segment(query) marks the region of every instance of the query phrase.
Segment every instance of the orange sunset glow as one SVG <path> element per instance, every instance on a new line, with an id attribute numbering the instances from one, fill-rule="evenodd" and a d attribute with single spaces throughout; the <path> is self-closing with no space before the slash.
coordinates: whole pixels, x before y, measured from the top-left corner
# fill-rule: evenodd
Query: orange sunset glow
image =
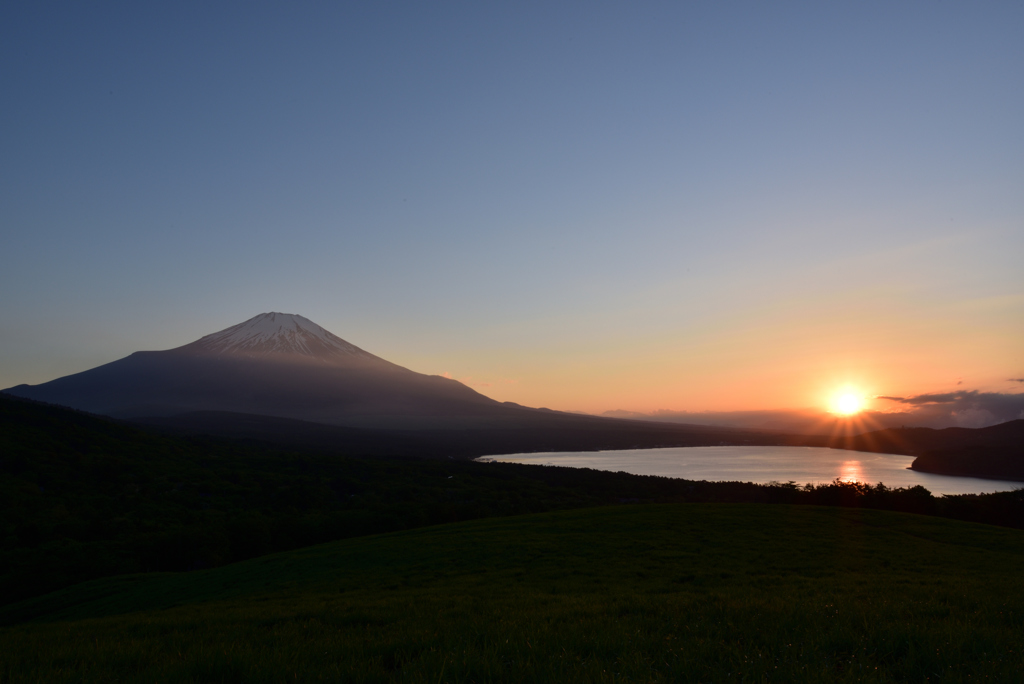
<path id="1" fill-rule="evenodd" d="M 42 68 L 77 40 L 106 47 L 109 40 L 69 19 L 66 40 L 51 32 L 45 13 L 11 34 L 19 89 L 6 89 L 3 130 L 17 132 L 5 154 L 12 189 L 1 210 L 6 261 L 0 271 L 0 389 L 44 383 L 143 351 L 173 348 L 263 311 L 296 312 L 351 343 L 404 368 L 452 379 L 495 401 L 575 413 L 624 415 L 801 431 L 826 423 L 980 427 L 1024 416 L 1024 297 L 1019 270 L 1024 248 L 1021 147 L 1016 18 L 986 19 L 966 5 L 948 30 L 978 22 L 954 51 L 938 30 L 921 30 L 916 9 L 903 8 L 916 32 L 895 38 L 890 20 L 852 21 L 848 15 L 882 10 L 831 8 L 836 17 L 809 31 L 804 10 L 760 9 L 776 19 L 736 24 L 730 9 L 670 3 L 634 15 L 626 4 L 595 18 L 591 36 L 569 52 L 548 10 L 524 9 L 522 22 L 437 9 L 451 35 L 424 29 L 415 43 L 379 28 L 395 20 L 381 8 L 365 26 L 328 8 L 309 10 L 308 25 L 353 32 L 350 41 L 332 35 L 316 49 L 291 49 L 266 81 L 237 79 L 236 62 L 173 88 L 157 78 L 144 100 L 129 106 L 136 80 L 98 85 L 88 118 L 79 119 L 77 83 L 107 83 L 106 48 L 80 54 L 81 82 Z M 176 56 L 192 39 L 181 38 L 124 58 L 146 74 L 189 60 L 220 65 L 220 50 Z M 261 65 L 267 40 L 244 34 L 238 52 Z M 292 94 L 328 64 L 344 65 L 346 75 Z M 705 25 L 703 48 L 665 29 Z M 184 102 L 204 113 L 193 128 L 175 108 Z M 383 50 L 395 64 L 361 55 L 362 40 Z M 1004 33 L 1006 54 L 994 51 L 988 32 Z M 790 412 L 786 419 L 712 414 Z M 477 40 L 499 26 L 509 40 Z M 575 11 L 563 8 L 565 27 L 576 27 Z M 781 47 L 749 53 L 763 39 Z M 251 145 L 224 133 L 245 130 Z M 117 41 L 127 33 L 103 21 Z M 154 163 L 164 176 L 139 173 Z M 265 92 L 292 93 L 269 102 Z M 157 20 L 136 26 L 142 36 Z"/>
<path id="2" fill-rule="evenodd" d="M 1024 0 L 985 2 L 70 2 L 0 3 L 0 681 L 236 680 L 475 681 L 1019 681 L 1024 663 L 1024 204 Z"/>

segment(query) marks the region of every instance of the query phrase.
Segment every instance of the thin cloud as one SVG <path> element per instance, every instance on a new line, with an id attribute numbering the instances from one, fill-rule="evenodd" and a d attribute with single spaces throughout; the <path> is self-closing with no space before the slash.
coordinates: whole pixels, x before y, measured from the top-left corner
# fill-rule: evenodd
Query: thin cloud
<path id="1" fill-rule="evenodd" d="M 1011 382 L 1024 383 L 1024 378 L 1009 378 L 1008 380 Z"/>
<path id="2" fill-rule="evenodd" d="M 876 398 L 913 405 L 936 404 L 941 404 L 954 402 L 963 397 L 978 394 L 975 390 L 959 392 L 935 394 L 926 394 L 909 397 L 880 396 Z"/>

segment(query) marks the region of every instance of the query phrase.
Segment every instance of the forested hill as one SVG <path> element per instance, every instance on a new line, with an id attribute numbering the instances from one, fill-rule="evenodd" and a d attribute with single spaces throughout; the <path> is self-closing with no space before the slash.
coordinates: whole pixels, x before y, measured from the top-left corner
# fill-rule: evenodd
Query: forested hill
<path id="1" fill-rule="evenodd" d="M 957 427 L 941 429 L 923 428 L 895 428 L 876 431 L 850 436 L 841 436 L 830 439 L 828 446 L 871 452 L 920 455 L 930 451 L 960 449 L 979 446 L 994 447 L 1011 447 L 1024 445 L 1024 420 L 1019 419 L 983 428 L 961 428 Z"/>
<path id="2" fill-rule="evenodd" d="M 830 439 L 828 446 L 864 451 L 904 454 L 917 456 L 910 467 L 915 470 L 946 475 L 1024 481 L 1024 420 L 1019 419 L 983 428 L 948 428 L 944 429 L 916 428 L 887 429 L 853 436 L 841 436 Z"/>

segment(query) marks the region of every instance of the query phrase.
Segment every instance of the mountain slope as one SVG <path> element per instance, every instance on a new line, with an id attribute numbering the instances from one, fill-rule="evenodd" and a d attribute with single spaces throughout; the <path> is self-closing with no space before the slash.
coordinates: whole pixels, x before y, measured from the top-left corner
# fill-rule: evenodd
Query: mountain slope
<path id="1" fill-rule="evenodd" d="M 169 351 L 138 352 L 103 366 L 34 386 L 22 385 L 6 390 L 10 394 L 120 418 L 157 417 L 199 411 L 221 411 L 283 417 L 330 424 L 388 427 L 461 427 L 467 422 L 506 414 L 511 409 L 451 379 L 417 373 L 370 354 L 298 315 L 267 313 Z"/>

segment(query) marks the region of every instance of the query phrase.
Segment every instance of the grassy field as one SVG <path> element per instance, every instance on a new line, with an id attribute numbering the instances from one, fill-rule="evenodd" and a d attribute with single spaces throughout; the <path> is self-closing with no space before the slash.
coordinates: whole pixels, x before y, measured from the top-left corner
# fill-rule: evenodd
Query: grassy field
<path id="1" fill-rule="evenodd" d="M 0 396 L 0 607 L 94 579 L 132 573 L 205 569 L 326 542 L 468 520 L 631 503 L 765 503 L 840 506 L 936 515 L 1024 529 L 1024 491 L 936 498 L 921 487 L 899 489 L 840 482 L 809 487 L 728 482 L 700 482 L 581 469 L 394 457 L 366 458 L 355 454 L 290 451 L 255 442 L 176 437 L 150 432 L 67 409 Z"/>
<path id="2" fill-rule="evenodd" d="M 219 682 L 345 681 L 473 682 L 502 681 L 1015 681 L 1024 669 L 1024 602 L 1019 579 L 1024 568 L 1024 532 L 883 511 L 799 506 L 740 504 L 680 504 L 599 508 L 474 521 L 335 542 L 203 571 L 125 576 L 97 580 L 1 609 L 0 682 Z"/>

